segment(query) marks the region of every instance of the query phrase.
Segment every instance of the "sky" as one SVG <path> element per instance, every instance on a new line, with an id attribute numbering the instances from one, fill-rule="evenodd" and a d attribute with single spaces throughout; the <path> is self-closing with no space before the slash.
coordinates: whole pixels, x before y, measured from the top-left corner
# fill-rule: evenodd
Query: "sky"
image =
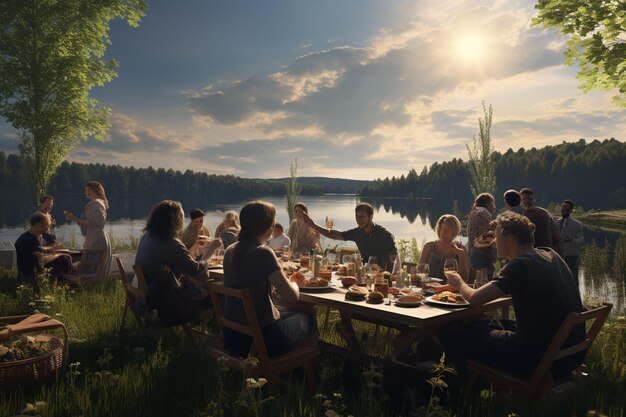
<path id="1" fill-rule="evenodd" d="M 111 128 L 104 142 L 91 139 L 78 145 L 68 156 L 69 161 L 141 167 L 149 166 L 260 178 L 287 177 L 291 163 L 297 158 L 298 175 L 367 179 L 396 176 L 456 157 L 467 159 L 467 147 L 478 134 L 483 102 L 493 107 L 492 138 L 496 151 L 546 146 L 568 141 L 614 138 L 625 141 L 626 110 L 611 103 L 612 91 L 581 92 L 575 77 L 578 68 L 563 65 L 565 38 L 554 31 L 531 26 L 535 1 L 522 0 L 389 0 L 265 0 L 216 0 L 148 1 L 149 6 L 138 28 L 131 28 L 121 21 L 113 21 L 107 57 L 119 60 L 118 77 L 90 93 L 100 104 L 112 109 Z M 0 118 L 0 151 L 15 152 L 19 133 Z"/>

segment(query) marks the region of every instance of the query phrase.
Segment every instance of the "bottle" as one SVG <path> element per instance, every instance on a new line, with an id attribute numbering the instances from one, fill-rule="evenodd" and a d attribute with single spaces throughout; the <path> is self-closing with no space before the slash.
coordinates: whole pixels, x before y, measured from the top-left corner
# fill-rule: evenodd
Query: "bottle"
<path id="1" fill-rule="evenodd" d="M 400 289 L 404 288 L 407 284 L 408 276 L 407 268 L 406 265 L 405 265 L 396 276 L 396 287 Z"/>

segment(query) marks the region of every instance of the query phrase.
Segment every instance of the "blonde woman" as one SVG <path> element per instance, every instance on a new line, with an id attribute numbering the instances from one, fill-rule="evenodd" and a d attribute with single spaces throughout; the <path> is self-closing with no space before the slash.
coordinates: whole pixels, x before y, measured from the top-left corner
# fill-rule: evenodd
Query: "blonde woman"
<path id="1" fill-rule="evenodd" d="M 85 207 L 80 217 L 68 211 L 63 212 L 67 220 L 76 222 L 79 226 L 84 239 L 83 250 L 94 249 L 106 249 L 104 275 L 108 277 L 108 273 L 111 259 L 111 247 L 109 238 L 104 229 L 109 205 L 104 188 L 99 182 L 93 181 L 87 183 L 85 187 L 85 195 L 90 201 Z"/>
<path id="2" fill-rule="evenodd" d="M 466 282 L 469 275 L 469 261 L 468 256 L 463 247 L 457 244 L 454 240 L 459 234 L 461 227 L 459 220 L 455 215 L 447 214 L 440 217 L 437 222 L 435 229 L 438 239 L 434 241 L 428 242 L 424 245 L 419 262 L 429 264 L 429 275 L 433 277 L 441 278 L 447 281 L 444 271 L 444 266 L 446 259 L 451 258 L 456 259 L 459 267 L 459 274 Z"/>
<path id="3" fill-rule="evenodd" d="M 221 238 L 223 245 L 224 249 L 228 248 L 232 243 L 236 242 L 239 231 L 241 228 L 239 219 L 239 215 L 234 211 L 227 211 L 225 215 L 224 219 L 216 229 L 215 234 L 215 238 Z"/>

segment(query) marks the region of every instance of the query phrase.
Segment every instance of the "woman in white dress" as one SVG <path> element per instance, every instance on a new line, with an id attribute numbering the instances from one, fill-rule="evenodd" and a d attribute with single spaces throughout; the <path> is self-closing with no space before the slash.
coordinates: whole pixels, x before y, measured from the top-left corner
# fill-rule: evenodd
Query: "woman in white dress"
<path id="1" fill-rule="evenodd" d="M 109 238 L 104 229 L 109 205 L 105 193 L 104 187 L 98 182 L 93 181 L 87 183 L 85 187 L 85 195 L 90 201 L 85 207 L 80 217 L 77 216 L 70 212 L 64 212 L 68 221 L 75 221 L 79 226 L 81 230 L 81 234 L 85 237 L 83 246 L 83 250 L 90 249 L 105 249 L 104 265 L 103 272 L 104 277 L 108 277 L 111 259 L 111 246 Z M 94 271 L 82 271 L 87 274 Z"/>

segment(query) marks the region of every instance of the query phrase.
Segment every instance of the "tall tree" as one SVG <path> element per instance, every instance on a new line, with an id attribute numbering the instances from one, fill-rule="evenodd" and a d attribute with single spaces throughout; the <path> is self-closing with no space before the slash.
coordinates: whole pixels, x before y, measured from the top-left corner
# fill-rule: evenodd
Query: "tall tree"
<path id="1" fill-rule="evenodd" d="M 103 57 L 110 40 L 108 32 L 111 19 L 122 18 L 131 26 L 137 27 L 146 7 L 143 0 L 3 0 L 0 9 L 0 115 L 20 132 L 19 149 L 27 168 L 36 198 L 43 194 L 56 171 L 72 148 L 80 141 L 93 137 L 101 141 L 109 127 L 108 117 L 111 110 L 98 105 L 89 95 L 91 88 L 101 86 L 115 77 L 116 60 L 105 61 Z"/>
<path id="2" fill-rule="evenodd" d="M 473 142 L 473 148 L 466 144 L 469 156 L 468 167 L 471 177 L 472 182 L 470 186 L 474 196 L 486 192 L 495 195 L 496 189 L 495 163 L 493 159 L 494 148 L 491 141 L 490 132 L 492 121 L 493 108 L 490 104 L 488 112 L 483 101 L 482 103 L 484 119 L 479 119 L 479 135 L 478 139 L 474 135 Z"/>
<path id="3" fill-rule="evenodd" d="M 622 0 L 598 0 L 583 2 L 568 0 L 539 0 L 535 6 L 539 13 L 533 20 L 533 24 L 549 28 L 555 28 L 561 33 L 569 36 L 565 53 L 566 63 L 571 66 L 578 60 L 580 70 L 577 75 L 578 79 L 582 80 L 580 87 L 586 92 L 594 88 L 598 88 L 607 90 L 616 89 L 621 93 L 613 98 L 621 107 L 626 107 L 626 2 Z"/>

